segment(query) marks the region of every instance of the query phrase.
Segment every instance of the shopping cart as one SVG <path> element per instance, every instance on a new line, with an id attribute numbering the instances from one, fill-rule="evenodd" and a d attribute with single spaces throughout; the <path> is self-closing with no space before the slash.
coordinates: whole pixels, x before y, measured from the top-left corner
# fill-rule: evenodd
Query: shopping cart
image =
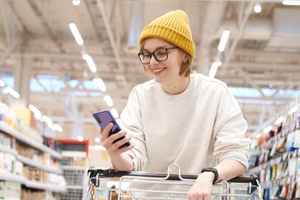
<path id="1" fill-rule="evenodd" d="M 196 175 L 181 175 L 180 172 L 175 174 L 170 172 L 170 169 L 167 174 L 144 172 L 139 172 L 135 171 L 131 172 L 123 171 L 119 171 L 112 169 L 89 169 L 88 171 L 89 183 L 87 195 L 86 199 L 93 200 L 141 200 L 145 199 L 158 200 L 164 200 L 168 199 L 173 200 L 187 200 L 187 192 L 190 188 L 197 177 Z M 216 200 L 255 200 L 262 199 L 260 186 L 257 178 L 251 176 L 249 177 L 240 177 L 214 185 L 211 199 Z"/>

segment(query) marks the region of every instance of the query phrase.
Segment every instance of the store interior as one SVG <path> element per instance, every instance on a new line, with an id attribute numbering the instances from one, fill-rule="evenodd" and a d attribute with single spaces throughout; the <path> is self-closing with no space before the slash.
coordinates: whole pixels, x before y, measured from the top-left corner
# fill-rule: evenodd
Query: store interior
<path id="1" fill-rule="evenodd" d="M 153 19 L 171 10 L 182 9 L 189 15 L 194 40 L 196 44 L 196 56 L 192 64 L 194 71 L 225 82 L 237 100 L 248 123 L 247 137 L 251 139 L 250 166 L 247 175 L 256 175 L 261 183 L 263 199 L 293 199 L 300 198 L 300 187 L 298 177 L 300 170 L 300 161 L 298 154 L 300 141 L 300 0 L 108 0 L 0 0 L 0 200 L 25 200 L 29 199 L 66 200 L 88 199 L 89 182 L 87 172 L 89 168 L 111 168 L 110 158 L 101 143 L 101 129 L 91 114 L 103 110 L 109 110 L 117 120 L 127 102 L 129 93 L 134 86 L 152 78 L 145 75 L 143 67 L 137 55 L 139 51 L 138 39 L 143 27 Z M 106 199 L 105 193 L 97 199 Z"/>

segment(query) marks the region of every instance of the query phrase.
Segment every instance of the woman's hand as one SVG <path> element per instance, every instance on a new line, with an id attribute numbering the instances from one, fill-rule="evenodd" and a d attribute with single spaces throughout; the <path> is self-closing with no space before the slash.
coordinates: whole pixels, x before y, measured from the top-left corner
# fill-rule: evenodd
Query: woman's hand
<path id="1" fill-rule="evenodd" d="M 132 147 L 130 146 L 126 146 L 121 148 L 121 146 L 129 142 L 129 138 L 126 136 L 126 132 L 122 131 L 119 132 L 114 134 L 110 135 L 109 134 L 113 126 L 113 124 L 111 123 L 103 129 L 101 133 L 102 137 L 101 138 L 101 142 L 107 151 L 109 155 L 113 156 L 115 155 L 119 155 L 124 152 L 130 149 Z"/>
<path id="2" fill-rule="evenodd" d="M 132 157 L 131 157 L 125 153 L 124 153 L 132 148 L 132 145 L 126 146 L 121 148 L 121 146 L 129 142 L 129 138 L 126 136 L 126 132 L 123 131 L 110 135 L 109 134 L 113 126 L 112 122 L 109 125 L 102 130 L 101 135 L 102 135 L 101 140 L 102 145 L 104 146 L 109 155 L 114 169 L 128 171 L 132 171 L 134 168 Z"/>
<path id="3" fill-rule="evenodd" d="M 205 172 L 200 174 L 194 184 L 189 191 L 187 195 L 188 199 L 189 200 L 207 200 L 211 199 L 211 191 L 212 193 L 214 174 L 211 172 Z"/>

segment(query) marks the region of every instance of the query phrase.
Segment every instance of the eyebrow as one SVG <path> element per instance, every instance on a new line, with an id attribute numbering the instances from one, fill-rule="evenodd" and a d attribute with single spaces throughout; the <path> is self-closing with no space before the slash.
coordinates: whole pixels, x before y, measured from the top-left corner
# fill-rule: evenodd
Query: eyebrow
<path id="1" fill-rule="evenodd" d="M 153 52 L 156 51 L 157 49 L 164 48 L 169 48 L 173 46 L 160 46 L 156 48 L 155 47 L 154 51 L 152 51 Z M 152 52 L 150 51 L 151 50 L 146 49 L 143 47 L 142 46 L 141 51 L 146 51 L 150 53 Z"/>

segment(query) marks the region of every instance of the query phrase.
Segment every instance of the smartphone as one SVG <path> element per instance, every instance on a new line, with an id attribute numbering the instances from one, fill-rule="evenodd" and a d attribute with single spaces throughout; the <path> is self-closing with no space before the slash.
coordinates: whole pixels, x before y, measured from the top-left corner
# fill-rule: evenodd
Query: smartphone
<path id="1" fill-rule="evenodd" d="M 109 134 L 109 136 L 113 134 L 117 133 L 122 130 L 118 124 L 115 119 L 110 112 L 111 111 L 103 111 L 99 112 L 93 113 L 93 116 L 101 128 L 103 129 L 110 123 L 114 124 Z M 128 142 L 126 143 L 119 148 L 122 148 L 130 145 L 130 143 Z M 114 143 L 124 138 L 124 136 L 118 139 L 113 142 Z"/>

